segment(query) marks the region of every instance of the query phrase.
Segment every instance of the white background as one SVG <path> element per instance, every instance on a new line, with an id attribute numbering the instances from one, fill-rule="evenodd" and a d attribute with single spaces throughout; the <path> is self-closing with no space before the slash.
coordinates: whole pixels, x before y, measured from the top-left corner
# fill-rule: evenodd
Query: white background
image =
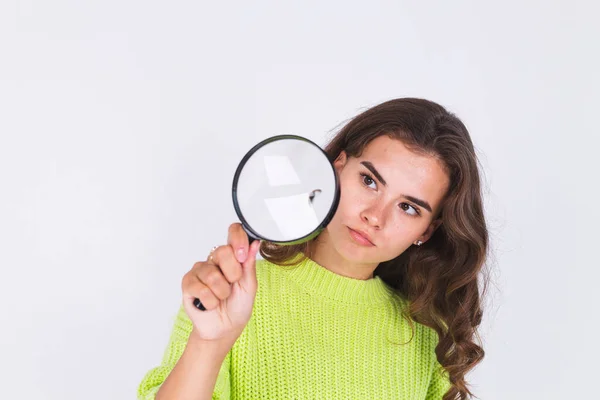
<path id="1" fill-rule="evenodd" d="M 112 0 L 96 1 L 1 1 L 0 6 L 0 374 L 2 399 L 131 399 L 145 372 L 160 362 L 180 300 L 180 278 L 196 261 L 205 259 L 212 245 L 225 243 L 228 224 L 237 221 L 230 198 L 231 181 L 239 160 L 255 143 L 274 134 L 291 133 L 306 136 L 322 145 L 345 121 L 367 108 L 394 97 L 417 96 L 437 101 L 462 118 L 470 130 L 484 169 L 485 200 L 493 251 L 490 262 L 494 275 L 482 331 L 487 358 L 466 378 L 481 399 L 544 399 L 587 398 L 597 392 L 599 351 L 597 341 L 598 221 L 598 116 L 600 81 L 598 6 L 594 2 L 570 1 L 368 1 L 228 2 Z"/>

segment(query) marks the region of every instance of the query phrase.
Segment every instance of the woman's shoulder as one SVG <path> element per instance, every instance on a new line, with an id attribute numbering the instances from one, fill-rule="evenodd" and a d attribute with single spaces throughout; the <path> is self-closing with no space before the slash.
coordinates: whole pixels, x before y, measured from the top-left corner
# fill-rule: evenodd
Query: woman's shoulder
<path id="1" fill-rule="evenodd" d="M 395 292 L 390 298 L 389 311 L 396 316 L 395 321 L 398 331 L 406 338 L 411 338 L 410 342 L 421 348 L 422 351 L 429 354 L 435 350 L 439 340 L 437 332 L 431 327 L 421 322 L 410 315 L 410 308 L 411 302 L 399 293 Z"/>
<path id="2" fill-rule="evenodd" d="M 262 258 L 258 259 L 258 257 L 256 261 L 256 266 L 257 278 L 260 282 L 261 279 L 264 280 L 274 276 L 280 277 L 281 273 L 300 267 L 299 262 L 293 262 L 287 261 L 284 263 L 279 264 Z"/>
<path id="3" fill-rule="evenodd" d="M 283 283 L 282 281 L 283 277 L 282 272 L 284 272 L 290 268 L 293 268 L 293 266 L 289 266 L 281 265 L 277 264 L 265 259 L 256 259 L 256 269 L 257 281 L 259 290 L 267 290 L 275 285 L 279 286 Z"/>
<path id="4" fill-rule="evenodd" d="M 271 268 L 268 268 L 272 265 L 271 264 L 268 260 L 262 258 L 256 260 L 256 268 L 257 278 L 259 282 L 264 279 L 271 272 Z"/>

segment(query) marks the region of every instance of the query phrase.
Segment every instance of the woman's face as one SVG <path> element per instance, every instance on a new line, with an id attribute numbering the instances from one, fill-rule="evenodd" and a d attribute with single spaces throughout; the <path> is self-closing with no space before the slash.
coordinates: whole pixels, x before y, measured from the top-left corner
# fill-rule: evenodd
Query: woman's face
<path id="1" fill-rule="evenodd" d="M 343 258 L 359 263 L 378 263 L 393 259 L 418 240 L 425 242 L 433 233 L 442 221 L 433 219 L 438 212 L 449 185 L 449 179 L 440 162 L 435 158 L 414 153 L 407 148 L 401 141 L 385 136 L 380 136 L 369 143 L 359 158 L 348 158 L 344 152 L 333 162 L 340 180 L 341 194 L 339 206 L 334 217 L 327 227 L 327 234 L 334 247 Z M 369 238 L 372 245 L 361 243 L 352 230 L 364 232 Z"/>

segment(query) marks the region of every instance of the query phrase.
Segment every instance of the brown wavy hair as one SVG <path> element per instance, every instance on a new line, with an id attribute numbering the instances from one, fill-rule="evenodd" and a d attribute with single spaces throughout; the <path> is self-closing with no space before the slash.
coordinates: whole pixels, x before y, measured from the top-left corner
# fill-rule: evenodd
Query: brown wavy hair
<path id="1" fill-rule="evenodd" d="M 478 161 L 468 130 L 458 118 L 440 105 L 428 100 L 415 98 L 401 98 L 387 101 L 364 111 L 352 119 L 333 137 L 324 150 L 332 163 L 343 150 L 351 157 L 359 157 L 364 149 L 373 139 L 383 135 L 400 140 L 413 151 L 432 156 L 441 160 L 450 178 L 450 184 L 438 216 L 443 222 L 422 246 L 411 246 L 396 258 L 379 264 L 373 274 L 378 276 L 409 304 L 406 316 L 411 324 L 415 321 L 436 330 L 439 340 L 435 350 L 437 360 L 448 375 L 451 386 L 442 400 L 467 399 L 474 394 L 468 389 L 465 375 L 484 359 L 484 349 L 473 341 L 475 337 L 481 342 L 477 329 L 482 319 L 482 299 L 488 285 L 488 276 L 484 267 L 488 251 L 488 232 L 484 215 Z M 297 256 L 310 254 L 311 242 L 294 245 L 279 245 L 264 241 L 259 251 L 265 259 L 281 266 L 299 262 Z"/>

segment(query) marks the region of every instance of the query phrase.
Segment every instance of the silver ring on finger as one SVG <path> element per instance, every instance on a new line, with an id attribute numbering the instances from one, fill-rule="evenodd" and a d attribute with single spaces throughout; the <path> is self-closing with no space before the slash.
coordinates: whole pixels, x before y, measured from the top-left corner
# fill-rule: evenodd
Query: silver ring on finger
<path id="1" fill-rule="evenodd" d="M 214 246 L 210 251 L 208 261 L 211 262 L 213 261 L 213 255 L 214 251 L 220 246 Z"/>

